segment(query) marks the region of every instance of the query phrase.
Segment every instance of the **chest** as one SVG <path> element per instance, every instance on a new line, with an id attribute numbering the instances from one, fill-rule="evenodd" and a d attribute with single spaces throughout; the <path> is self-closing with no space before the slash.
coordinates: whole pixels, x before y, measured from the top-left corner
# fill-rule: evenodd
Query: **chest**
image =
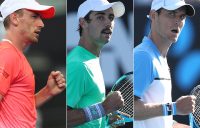
<path id="1" fill-rule="evenodd" d="M 35 80 L 34 76 L 33 71 L 29 63 L 25 57 L 22 57 L 18 62 L 15 67 L 16 69 L 17 70 L 13 71 L 13 76 L 11 82 L 11 86 L 10 90 L 14 90 L 20 92 L 30 93 L 34 93 L 35 91 Z"/>

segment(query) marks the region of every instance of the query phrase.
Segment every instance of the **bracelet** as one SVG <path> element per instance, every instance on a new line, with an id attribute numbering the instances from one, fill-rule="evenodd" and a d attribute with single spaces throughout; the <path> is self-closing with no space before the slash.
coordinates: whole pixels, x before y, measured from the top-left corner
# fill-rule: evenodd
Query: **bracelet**
<path id="1" fill-rule="evenodd" d="M 105 112 L 104 107 L 103 109 L 102 103 L 99 103 L 85 108 L 83 109 L 86 117 L 87 122 L 88 121 L 91 121 L 97 119 L 98 119 L 106 115 Z"/>
<path id="2" fill-rule="evenodd" d="M 162 104 L 163 110 L 163 115 L 166 116 L 172 115 L 176 115 L 176 103 L 175 102 L 171 102 L 173 103 Z"/>

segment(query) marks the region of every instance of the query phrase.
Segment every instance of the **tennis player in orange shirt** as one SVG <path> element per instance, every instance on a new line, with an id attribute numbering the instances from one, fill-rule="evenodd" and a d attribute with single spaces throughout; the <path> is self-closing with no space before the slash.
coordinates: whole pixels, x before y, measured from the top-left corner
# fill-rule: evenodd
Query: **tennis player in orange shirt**
<path id="1" fill-rule="evenodd" d="M 37 116 L 36 111 L 36 107 L 38 107 L 54 96 L 62 92 L 65 88 L 65 79 L 63 75 L 60 71 L 52 71 L 49 76 L 45 87 L 35 94 L 35 81 L 33 72 L 31 67 L 29 63 L 23 53 L 24 49 L 31 44 L 38 42 L 39 33 L 44 26 L 42 19 L 52 18 L 55 14 L 55 7 L 51 6 L 42 5 L 34 0 L 6 0 L 1 4 L 0 9 L 2 16 L 0 20 L 3 21 L 6 33 L 3 39 L 0 44 L 0 128 L 36 128 L 36 120 Z"/>

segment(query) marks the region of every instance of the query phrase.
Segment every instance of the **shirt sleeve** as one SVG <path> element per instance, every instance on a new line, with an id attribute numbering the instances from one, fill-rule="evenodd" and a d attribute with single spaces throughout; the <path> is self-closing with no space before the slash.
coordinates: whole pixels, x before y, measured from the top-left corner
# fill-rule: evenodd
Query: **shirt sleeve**
<path id="1" fill-rule="evenodd" d="M 134 95 L 140 98 L 141 98 L 145 91 L 150 85 L 153 80 L 153 70 L 152 61 L 153 61 L 148 53 L 147 53 L 143 51 L 138 51 L 134 53 Z"/>
<path id="2" fill-rule="evenodd" d="M 5 50 L 0 50 L 0 93 L 1 95 L 5 95 L 9 88 L 10 88 L 13 71 L 13 68 L 18 65 L 17 64 L 16 61 L 15 63 L 16 58 L 14 54 L 11 50 L 7 49 L 3 49 Z"/>
<path id="3" fill-rule="evenodd" d="M 77 63 L 71 63 L 67 65 L 67 95 L 66 93 L 67 99 L 66 97 L 67 101 L 67 106 L 69 106 L 73 108 L 74 108 L 76 104 L 80 101 L 81 98 L 84 94 L 84 90 L 85 86 L 84 83 L 87 72 L 85 66 L 83 64 L 79 63 L 75 62 Z"/>

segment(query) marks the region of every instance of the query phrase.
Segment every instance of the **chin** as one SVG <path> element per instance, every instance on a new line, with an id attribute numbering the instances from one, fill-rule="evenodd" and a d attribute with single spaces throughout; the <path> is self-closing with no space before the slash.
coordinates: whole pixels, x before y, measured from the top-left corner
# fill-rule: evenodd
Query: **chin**
<path id="1" fill-rule="evenodd" d="M 173 44 L 177 42 L 177 40 L 171 40 L 172 45 Z"/>
<path id="2" fill-rule="evenodd" d="M 37 44 L 39 42 L 36 40 L 30 40 L 28 44 Z"/>
<path id="3" fill-rule="evenodd" d="M 38 38 L 35 38 L 31 39 L 31 42 L 34 43 L 38 43 Z"/>
<path id="4" fill-rule="evenodd" d="M 106 43 L 110 42 L 111 38 L 107 39 L 105 39 L 105 43 Z"/>
<path id="5" fill-rule="evenodd" d="M 100 41 L 102 45 L 103 44 L 106 44 L 111 40 L 109 39 L 104 39 Z"/>
<path id="6" fill-rule="evenodd" d="M 104 45 L 108 43 L 110 41 L 104 41 L 102 44 Z"/>
<path id="7" fill-rule="evenodd" d="M 175 37 L 171 38 L 168 40 L 172 43 L 176 43 L 178 40 L 178 38 L 173 38 Z"/>
<path id="8" fill-rule="evenodd" d="M 177 38 L 173 40 L 173 43 L 176 43 L 178 40 L 178 38 Z"/>

